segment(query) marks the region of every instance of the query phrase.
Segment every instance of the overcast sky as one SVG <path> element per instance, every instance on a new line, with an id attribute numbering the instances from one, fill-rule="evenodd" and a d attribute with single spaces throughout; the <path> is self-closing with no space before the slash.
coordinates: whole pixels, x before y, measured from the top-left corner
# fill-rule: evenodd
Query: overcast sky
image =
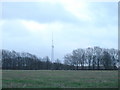
<path id="1" fill-rule="evenodd" d="M 2 20 L 0 20 L 0 28 L 2 32 L 2 43 L 2 47 L 3 49 L 14 50 L 20 52 L 24 51 L 25 52 L 29 52 L 38 56 L 38 57 L 42 57 L 47 56 L 51 57 L 51 53 L 52 33 L 53 31 L 54 45 L 55 59 L 58 58 L 62 60 L 65 54 L 72 52 L 73 49 L 90 47 L 99 46 L 103 48 L 118 48 L 118 16 L 118 3 L 116 2 L 82 2 L 75 0 L 42 0 L 39 2 L 6 2 L 2 3 Z"/>

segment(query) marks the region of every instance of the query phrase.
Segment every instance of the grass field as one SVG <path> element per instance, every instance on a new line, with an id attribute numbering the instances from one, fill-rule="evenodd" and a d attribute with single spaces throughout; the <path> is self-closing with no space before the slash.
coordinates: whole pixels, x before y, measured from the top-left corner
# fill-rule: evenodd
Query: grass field
<path id="1" fill-rule="evenodd" d="M 2 87 L 5 88 L 107 88 L 118 87 L 118 71 L 78 71 L 66 70 L 68 71 L 62 70 L 29 70 L 3 70 L 2 75 L 3 75 L 2 80 Z"/>

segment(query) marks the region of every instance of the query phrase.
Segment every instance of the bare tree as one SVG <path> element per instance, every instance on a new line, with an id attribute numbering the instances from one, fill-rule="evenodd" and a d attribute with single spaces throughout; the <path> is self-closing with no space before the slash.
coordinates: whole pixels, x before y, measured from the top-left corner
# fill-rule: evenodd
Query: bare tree
<path id="1" fill-rule="evenodd" d="M 100 63 L 102 58 L 101 54 L 102 56 L 102 49 L 101 48 L 96 46 L 95 48 L 94 46 L 94 54 L 96 57 L 96 59 L 97 69 L 100 69 Z"/>
<path id="2" fill-rule="evenodd" d="M 90 69 L 91 69 L 92 62 L 93 52 L 93 48 L 90 48 L 90 47 L 86 49 L 86 58 L 89 70 Z"/>
<path id="3" fill-rule="evenodd" d="M 111 57 L 109 53 L 106 51 L 104 51 L 103 54 L 102 59 L 102 63 L 106 70 L 107 69 L 111 69 L 112 63 Z"/>

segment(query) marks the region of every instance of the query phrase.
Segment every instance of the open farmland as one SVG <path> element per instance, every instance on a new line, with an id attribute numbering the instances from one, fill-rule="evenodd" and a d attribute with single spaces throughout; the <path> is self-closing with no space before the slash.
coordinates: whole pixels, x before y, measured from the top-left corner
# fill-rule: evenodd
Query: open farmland
<path id="1" fill-rule="evenodd" d="M 90 71 L 80 70 L 76 71 L 70 70 L 3 70 L 2 84 L 3 88 L 101 88 L 101 87 L 105 88 L 118 87 L 118 71 Z"/>

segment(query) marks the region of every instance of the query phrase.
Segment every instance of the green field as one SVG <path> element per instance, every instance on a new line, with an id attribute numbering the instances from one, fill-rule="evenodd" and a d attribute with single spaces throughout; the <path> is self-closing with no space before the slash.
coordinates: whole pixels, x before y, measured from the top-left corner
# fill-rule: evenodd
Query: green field
<path id="1" fill-rule="evenodd" d="M 77 70 L 79 71 L 67 70 L 68 71 L 62 70 L 3 70 L 2 73 L 3 77 L 2 78 L 2 87 L 5 88 L 102 88 L 107 88 L 118 87 L 118 71 L 83 71 Z"/>

